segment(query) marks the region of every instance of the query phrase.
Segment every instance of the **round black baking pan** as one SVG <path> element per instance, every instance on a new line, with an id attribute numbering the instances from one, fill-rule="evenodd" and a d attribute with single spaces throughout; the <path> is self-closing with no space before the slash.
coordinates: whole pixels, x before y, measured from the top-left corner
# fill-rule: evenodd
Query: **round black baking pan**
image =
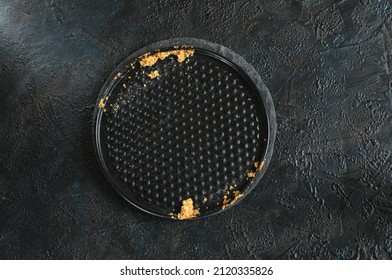
<path id="1" fill-rule="evenodd" d="M 133 205 L 150 214 L 173 219 L 193 219 L 218 213 L 236 204 L 254 188 L 265 173 L 272 154 L 276 131 L 276 116 L 270 93 L 253 67 L 237 54 L 223 46 L 198 39 L 185 38 L 161 41 L 145 47 L 130 55 L 111 73 L 100 91 L 94 115 L 94 139 L 96 152 L 104 174 L 117 192 Z"/>

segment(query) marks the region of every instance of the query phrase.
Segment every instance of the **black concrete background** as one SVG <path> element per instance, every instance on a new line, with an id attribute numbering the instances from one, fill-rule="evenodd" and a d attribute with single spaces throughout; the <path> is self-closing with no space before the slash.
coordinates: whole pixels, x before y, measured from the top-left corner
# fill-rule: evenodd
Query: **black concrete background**
<path id="1" fill-rule="evenodd" d="M 76 1 L 0 0 L 0 258 L 5 259 L 86 259 L 123 259 L 127 258 L 150 259 L 254 259 L 259 258 L 304 259 L 392 259 L 392 253 L 392 117 L 392 7 L 388 0 L 296 1 L 179 1 L 116 1 L 96 0 Z M 225 45 L 241 55 L 257 69 L 271 91 L 278 115 L 278 134 L 273 159 L 266 175 L 257 188 L 237 206 L 220 215 L 194 221 L 178 222 L 149 216 L 128 205 L 108 184 L 101 173 L 92 146 L 92 114 L 97 95 L 105 79 L 118 63 L 134 51 L 152 42 L 175 37 L 196 37 Z"/>

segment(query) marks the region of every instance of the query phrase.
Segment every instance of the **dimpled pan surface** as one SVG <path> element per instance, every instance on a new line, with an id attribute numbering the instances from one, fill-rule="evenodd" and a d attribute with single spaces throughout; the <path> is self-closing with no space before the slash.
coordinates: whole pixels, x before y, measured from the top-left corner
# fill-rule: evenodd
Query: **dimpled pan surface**
<path id="1" fill-rule="evenodd" d="M 199 39 L 186 38 L 161 41 L 138 50 L 122 62 L 109 76 L 99 95 L 94 116 L 94 142 L 98 158 L 103 171 L 111 185 L 130 203 L 148 213 L 173 219 L 193 219 L 221 212 L 241 201 L 256 185 L 261 179 L 271 158 L 276 131 L 275 111 L 270 94 L 257 73 L 243 58 L 226 47 Z"/>

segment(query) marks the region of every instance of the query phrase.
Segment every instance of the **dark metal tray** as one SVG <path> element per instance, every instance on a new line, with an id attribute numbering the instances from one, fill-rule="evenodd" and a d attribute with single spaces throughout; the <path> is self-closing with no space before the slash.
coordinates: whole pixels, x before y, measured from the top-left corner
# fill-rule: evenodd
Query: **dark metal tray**
<path id="1" fill-rule="evenodd" d="M 131 204 L 151 214 L 176 219 L 198 218 L 220 212 L 234 205 L 253 189 L 261 179 L 271 158 L 276 131 L 275 111 L 270 94 L 257 73 L 242 57 L 225 47 L 198 39 L 186 38 L 162 41 L 140 49 L 128 57 L 110 74 L 99 95 L 94 115 L 95 121 L 94 137 L 96 150 L 103 172 L 116 190 Z"/>

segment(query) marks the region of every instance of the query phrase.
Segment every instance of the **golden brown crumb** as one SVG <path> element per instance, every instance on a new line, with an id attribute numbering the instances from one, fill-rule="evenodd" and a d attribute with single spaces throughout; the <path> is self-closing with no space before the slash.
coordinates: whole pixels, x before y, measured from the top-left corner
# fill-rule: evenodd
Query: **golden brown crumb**
<path id="1" fill-rule="evenodd" d="M 257 161 L 255 162 L 254 163 L 254 167 L 257 169 L 259 165 L 259 162 Z"/>
<path id="2" fill-rule="evenodd" d="M 126 88 L 126 84 L 123 84 L 123 88 Z"/>
<path id="3" fill-rule="evenodd" d="M 261 171 L 264 165 L 266 160 L 264 159 L 257 168 L 257 171 Z"/>
<path id="4" fill-rule="evenodd" d="M 152 71 L 148 74 L 147 75 L 152 79 L 153 79 L 159 76 L 160 75 L 158 71 L 157 70 L 153 70 L 155 71 Z"/>
<path id="5" fill-rule="evenodd" d="M 230 187 L 229 185 L 229 190 L 231 190 L 235 189 L 236 186 L 235 185 L 231 185 Z"/>
<path id="6" fill-rule="evenodd" d="M 239 192 L 241 191 L 234 191 L 233 194 L 234 192 L 234 197 L 231 203 L 232 204 L 236 202 L 239 198 L 243 196 L 244 195 Z"/>
<path id="7" fill-rule="evenodd" d="M 178 62 L 182 62 L 188 57 L 193 56 L 194 52 L 194 50 L 179 50 L 174 53 L 177 57 Z"/>
<path id="8" fill-rule="evenodd" d="M 121 71 L 120 73 L 119 71 L 116 76 L 114 78 L 115 81 L 116 79 L 121 77 L 122 75 Z"/>
<path id="9" fill-rule="evenodd" d="M 230 203 L 230 200 L 229 200 L 227 195 L 224 195 L 223 200 L 223 204 L 224 206 Z"/>
<path id="10" fill-rule="evenodd" d="M 180 220 L 193 218 L 197 217 L 200 213 L 198 209 L 194 209 L 192 197 L 187 199 L 182 201 L 181 211 L 180 212 L 177 216 Z"/>
<path id="11" fill-rule="evenodd" d="M 247 175 L 248 178 L 254 178 L 256 175 L 256 173 L 254 172 L 248 172 Z"/>
<path id="12" fill-rule="evenodd" d="M 241 191 L 235 191 L 233 192 L 234 196 L 232 200 L 229 199 L 228 196 L 225 195 L 223 198 L 222 207 L 222 209 L 224 209 L 233 204 L 241 197 L 244 195 L 239 192 Z"/>
<path id="13" fill-rule="evenodd" d="M 181 50 L 175 50 L 159 52 L 155 53 L 156 54 L 147 53 L 141 57 L 139 62 L 141 67 L 145 67 L 154 65 L 158 60 L 163 60 L 170 56 L 170 55 L 174 55 L 178 57 L 177 58 L 178 62 L 183 62 L 186 58 L 191 56 L 195 53 L 193 49 L 183 49 Z"/>
<path id="14" fill-rule="evenodd" d="M 104 99 L 101 99 L 98 105 L 99 108 L 104 108 L 105 106 Z"/>

